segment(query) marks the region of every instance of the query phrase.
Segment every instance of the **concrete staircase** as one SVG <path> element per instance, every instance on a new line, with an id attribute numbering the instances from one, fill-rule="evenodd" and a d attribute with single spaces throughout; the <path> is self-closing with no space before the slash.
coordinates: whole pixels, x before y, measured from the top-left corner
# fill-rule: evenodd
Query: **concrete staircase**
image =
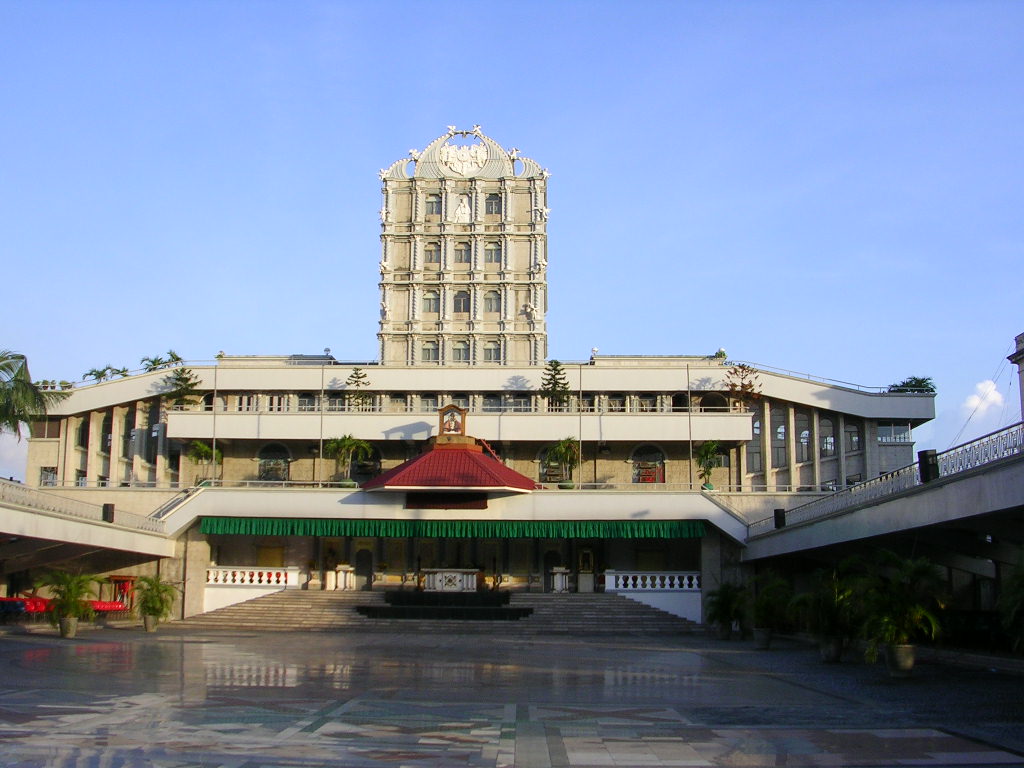
<path id="1" fill-rule="evenodd" d="M 639 634 L 683 634 L 698 631 L 699 625 L 619 595 L 599 593 L 546 594 L 536 593 L 513 593 L 510 606 L 533 608 L 531 616 L 514 621 L 439 620 L 421 619 L 370 619 L 357 613 L 356 605 L 385 605 L 383 591 L 361 592 L 286 590 L 168 624 L 167 628 L 261 631 L 365 631 L 395 633 L 422 632 L 499 633 L 503 635 L 588 634 L 616 635 Z"/>

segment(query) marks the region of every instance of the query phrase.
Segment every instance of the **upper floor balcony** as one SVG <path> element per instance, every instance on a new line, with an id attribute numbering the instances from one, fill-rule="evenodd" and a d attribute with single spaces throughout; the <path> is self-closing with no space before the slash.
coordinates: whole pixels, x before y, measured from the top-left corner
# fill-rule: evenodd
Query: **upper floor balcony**
<path id="1" fill-rule="evenodd" d="M 746 441 L 752 438 L 752 415 L 724 402 L 711 406 L 673 404 L 672 399 L 640 398 L 550 406 L 529 398 L 475 397 L 464 400 L 454 398 L 450 400 L 470 411 L 469 433 L 486 440 L 549 441 L 573 435 L 587 441 L 678 441 L 693 440 Z M 314 439 L 347 433 L 365 439 L 423 440 L 437 434 L 437 399 L 414 402 L 376 399 L 368 404 L 354 404 L 341 399 L 292 399 L 276 395 L 249 395 L 226 398 L 215 403 L 209 398 L 200 405 L 170 411 L 167 415 L 168 437 L 190 439 Z"/>

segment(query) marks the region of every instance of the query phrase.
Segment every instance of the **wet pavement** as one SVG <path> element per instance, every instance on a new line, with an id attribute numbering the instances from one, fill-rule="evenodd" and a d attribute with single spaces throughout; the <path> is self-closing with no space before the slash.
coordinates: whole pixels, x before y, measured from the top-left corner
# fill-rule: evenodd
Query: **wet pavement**
<path id="1" fill-rule="evenodd" d="M 890 680 L 882 667 L 854 661 L 824 666 L 813 649 L 793 642 L 758 652 L 747 642 L 722 642 L 697 636 L 598 638 L 509 638 L 454 634 L 393 636 L 357 632 L 333 634 L 192 632 L 162 626 L 156 635 L 117 627 L 87 631 L 72 641 L 38 633 L 0 635 L 0 764 L 6 768 L 36 767 L 287 768 L 393 766 L 504 766 L 524 768 L 615 766 L 1024 766 L 1024 677 L 930 663 L 920 664 L 910 680 Z"/>

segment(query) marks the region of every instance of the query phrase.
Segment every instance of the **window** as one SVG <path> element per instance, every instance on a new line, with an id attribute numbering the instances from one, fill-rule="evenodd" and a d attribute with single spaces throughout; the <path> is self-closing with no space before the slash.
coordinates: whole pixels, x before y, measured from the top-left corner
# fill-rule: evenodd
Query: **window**
<path id="1" fill-rule="evenodd" d="M 795 433 L 797 438 L 796 447 L 796 462 L 806 462 L 811 460 L 810 449 L 811 436 L 810 431 L 810 418 L 809 414 L 805 412 L 797 411 L 795 415 Z"/>
<path id="2" fill-rule="evenodd" d="M 664 453 L 655 446 L 647 444 L 639 447 L 634 451 L 632 459 L 633 469 L 632 483 L 664 483 Z"/>
<path id="3" fill-rule="evenodd" d="M 491 193 L 486 196 L 485 201 L 485 214 L 501 214 L 502 210 L 502 202 L 500 194 Z"/>
<path id="4" fill-rule="evenodd" d="M 755 419 L 752 424 L 753 433 L 753 437 L 746 445 L 746 456 L 747 472 L 754 473 L 758 473 L 763 471 L 763 463 L 761 445 L 761 423 L 760 419 Z"/>
<path id="5" fill-rule="evenodd" d="M 487 242 L 485 246 L 485 264 L 495 264 L 500 265 L 502 260 L 502 248 L 500 242 Z"/>
<path id="6" fill-rule="evenodd" d="M 79 469 L 75 471 L 75 482 L 76 486 L 81 487 L 87 487 L 87 481 L 86 472 Z"/>
<path id="7" fill-rule="evenodd" d="M 256 411 L 256 395 L 237 395 L 237 410 L 243 412 Z"/>
<path id="8" fill-rule="evenodd" d="M 424 362 L 435 362 L 439 361 L 439 349 L 438 342 L 434 341 L 426 341 L 422 343 L 421 352 L 421 360 Z"/>
<path id="9" fill-rule="evenodd" d="M 136 413 L 134 408 L 129 408 L 125 414 L 124 420 L 122 425 L 121 446 L 121 454 L 123 458 L 131 458 L 132 454 L 135 426 Z"/>
<path id="10" fill-rule="evenodd" d="M 454 296 L 453 305 L 453 310 L 455 314 L 466 314 L 470 312 L 470 294 L 466 291 L 457 291 Z"/>
<path id="11" fill-rule="evenodd" d="M 100 451 L 109 453 L 111 448 L 112 440 L 112 412 L 108 411 L 104 413 L 101 423 L 101 436 Z"/>
<path id="12" fill-rule="evenodd" d="M 496 291 L 488 291 L 484 297 L 484 306 L 483 308 L 485 313 L 500 313 L 501 309 L 501 299 L 500 294 Z"/>
<path id="13" fill-rule="evenodd" d="M 483 358 L 485 362 L 501 362 L 501 351 L 499 343 L 496 341 L 488 341 L 484 346 L 484 354 Z"/>
<path id="14" fill-rule="evenodd" d="M 454 251 L 455 255 L 455 263 L 460 264 L 467 264 L 471 263 L 471 251 L 469 243 L 465 242 L 456 243 Z"/>
<path id="15" fill-rule="evenodd" d="M 422 394 L 420 397 L 420 410 L 427 412 L 436 411 L 438 408 L 438 396 L 435 394 Z"/>
<path id="16" fill-rule="evenodd" d="M 452 349 L 452 358 L 454 362 L 467 362 L 470 360 L 469 347 L 469 342 L 461 340 L 454 342 Z"/>
<path id="17" fill-rule="evenodd" d="M 279 444 L 272 444 L 262 448 L 258 455 L 259 460 L 258 477 L 259 481 L 267 481 L 281 482 L 289 480 L 289 469 L 290 457 L 286 448 Z"/>
<path id="18" fill-rule="evenodd" d="M 440 246 L 436 243 L 429 243 L 425 246 L 424 253 L 424 261 L 428 264 L 440 264 Z"/>
<path id="19" fill-rule="evenodd" d="M 428 194 L 426 197 L 426 215 L 441 215 L 441 198 L 439 194 Z"/>
<path id="20" fill-rule="evenodd" d="M 831 418 L 821 418 L 819 421 L 819 436 L 820 454 L 822 458 L 835 456 L 835 442 L 834 423 Z"/>
<path id="21" fill-rule="evenodd" d="M 440 297 L 438 292 L 434 291 L 426 291 L 423 296 L 422 306 L 424 314 L 437 314 L 440 310 Z"/>
<path id="22" fill-rule="evenodd" d="M 502 411 L 502 395 L 491 394 L 483 396 L 482 409 L 485 412 L 498 412 Z"/>
<path id="23" fill-rule="evenodd" d="M 622 394 L 609 394 L 607 400 L 607 410 L 610 412 L 625 412 L 625 396 Z"/>
<path id="24" fill-rule="evenodd" d="M 40 467 L 40 486 L 56 486 L 57 482 L 57 467 L 54 466 L 50 467 Z"/>
<path id="25" fill-rule="evenodd" d="M 883 443 L 898 443 L 902 442 L 907 443 L 912 442 L 911 431 L 911 427 L 909 423 L 878 422 L 878 442 Z"/>
<path id="26" fill-rule="evenodd" d="M 638 395 L 636 400 L 637 404 L 637 410 L 640 412 L 655 412 L 657 409 L 657 396 L 653 395 Z"/>
<path id="27" fill-rule="evenodd" d="M 345 406 L 345 398 L 343 393 L 338 391 L 330 391 L 326 393 L 326 411 L 343 411 Z"/>
<path id="28" fill-rule="evenodd" d="M 772 408 L 770 412 L 771 428 L 772 467 L 776 468 L 788 466 L 788 458 L 786 446 L 786 422 L 787 414 L 785 408 Z"/>
<path id="29" fill-rule="evenodd" d="M 311 393 L 300 393 L 298 397 L 297 407 L 299 412 L 313 412 L 317 410 L 316 396 Z"/>
<path id="30" fill-rule="evenodd" d="M 862 434 L 860 425 L 856 423 L 847 423 L 844 428 L 845 436 L 845 448 L 846 452 L 855 452 L 862 450 L 861 435 Z"/>
<path id="31" fill-rule="evenodd" d="M 286 399 L 286 395 L 267 395 L 267 410 L 271 412 L 282 412 L 287 410 Z"/>
<path id="32" fill-rule="evenodd" d="M 451 400 L 452 404 L 464 409 L 469 409 L 469 404 L 470 402 L 468 394 L 464 393 L 457 393 L 452 395 Z"/>

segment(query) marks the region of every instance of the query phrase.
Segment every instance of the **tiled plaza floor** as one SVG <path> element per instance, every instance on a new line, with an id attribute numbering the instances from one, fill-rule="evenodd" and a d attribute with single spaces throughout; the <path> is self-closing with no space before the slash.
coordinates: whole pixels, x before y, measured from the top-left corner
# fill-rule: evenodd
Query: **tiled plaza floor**
<path id="1" fill-rule="evenodd" d="M 892 682 L 881 669 L 852 661 L 836 666 L 821 665 L 813 651 L 795 644 L 760 653 L 744 642 L 725 643 L 696 637 L 506 639 L 474 635 L 392 637 L 359 633 L 328 635 L 222 633 L 190 634 L 164 627 L 154 636 L 127 629 L 95 629 L 70 642 L 42 634 L 0 634 L 0 767 L 310 768 L 316 766 L 587 768 L 594 766 L 1024 766 L 1024 678 L 930 664 L 919 666 L 913 679 Z"/>

